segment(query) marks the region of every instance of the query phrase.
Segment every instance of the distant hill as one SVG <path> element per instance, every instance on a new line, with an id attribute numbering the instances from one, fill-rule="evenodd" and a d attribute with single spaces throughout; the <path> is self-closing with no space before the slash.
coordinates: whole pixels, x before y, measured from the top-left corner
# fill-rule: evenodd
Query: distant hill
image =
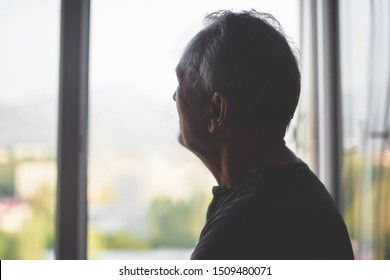
<path id="1" fill-rule="evenodd" d="M 155 147 L 159 149 L 176 144 L 177 135 L 179 130 L 179 126 L 173 102 L 170 97 L 159 99 L 137 92 L 133 94 L 130 89 L 112 88 L 94 92 L 90 102 L 90 141 L 97 148 L 101 146 L 106 149 L 111 147 L 115 148 L 120 147 L 149 148 Z M 52 144 L 56 142 L 57 136 L 57 122 L 58 102 L 56 97 L 47 96 L 28 100 L 18 106 L 6 107 L 0 104 L 0 146 L 9 145 L 15 143 L 38 142 Z"/>
<path id="2" fill-rule="evenodd" d="M 0 145 L 9 145 L 16 142 L 35 142 L 52 143 L 55 141 L 57 132 L 56 130 L 57 118 L 56 111 L 57 113 L 57 99 L 46 97 L 42 98 L 32 99 L 25 102 L 16 107 L 7 107 L 0 105 Z"/>

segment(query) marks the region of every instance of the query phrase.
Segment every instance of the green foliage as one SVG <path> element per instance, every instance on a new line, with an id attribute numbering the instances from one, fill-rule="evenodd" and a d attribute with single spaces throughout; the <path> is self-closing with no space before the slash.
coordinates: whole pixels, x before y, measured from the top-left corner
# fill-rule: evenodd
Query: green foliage
<path id="1" fill-rule="evenodd" d="M 115 249 L 139 250 L 143 250 L 148 249 L 150 248 L 150 244 L 148 241 L 141 238 L 135 235 L 130 232 L 124 230 L 120 230 L 110 234 L 104 235 L 103 238 L 104 243 L 106 248 Z"/>
<path id="2" fill-rule="evenodd" d="M 158 198 L 152 201 L 149 208 L 149 218 L 150 234 L 144 237 L 141 237 L 127 230 L 120 230 L 107 234 L 96 231 L 93 227 L 88 229 L 88 252 L 89 258 L 97 258 L 99 253 L 103 250 L 107 249 L 126 250 L 145 250 L 153 248 L 166 247 L 186 248 L 195 246 L 201 229 L 204 224 L 204 214 L 208 203 L 203 195 L 194 195 L 190 200 L 186 201 L 183 200 L 175 201 L 168 198 Z"/>
<path id="3" fill-rule="evenodd" d="M 24 260 L 33 259 L 44 259 L 44 251 L 46 248 L 46 243 L 48 236 L 47 221 L 44 215 L 38 214 L 34 214 L 31 219 L 27 220 L 22 231 L 18 234 L 17 238 L 18 246 L 18 259 L 26 259 Z"/>
<path id="4" fill-rule="evenodd" d="M 106 249 L 102 235 L 91 226 L 89 228 L 88 226 L 87 237 L 87 245 L 88 259 L 95 259 L 99 256 L 98 255 L 102 250 Z"/>
<path id="5" fill-rule="evenodd" d="M 150 248 L 150 243 L 147 241 L 135 235 L 128 231 L 123 230 L 115 231 L 111 233 L 107 234 L 103 234 L 99 232 L 92 227 L 88 228 L 88 243 L 87 247 L 88 251 L 88 259 L 97 259 L 101 251 L 113 249 L 120 250 L 145 250 Z"/>
<path id="6" fill-rule="evenodd" d="M 14 180 L 14 173 L 15 167 L 13 163 L 9 163 L 7 164 L 0 164 L 0 196 L 13 196 L 14 194 L 14 187 L 15 189 Z"/>
<path id="7" fill-rule="evenodd" d="M 389 260 L 390 260 L 390 228 L 388 228 L 388 231 L 386 233 L 386 243 L 385 254 L 384 259 Z"/>
<path id="8" fill-rule="evenodd" d="M 18 259 L 18 247 L 17 236 L 12 234 L 8 234 L 1 231 L 0 232 L 0 259 L 12 259 L 10 260 Z"/>
<path id="9" fill-rule="evenodd" d="M 32 215 L 24 222 L 22 230 L 20 232 L 12 234 L 3 232 L 0 231 L 0 259 L 41 259 L 45 257 L 44 254 L 45 250 L 52 248 L 54 237 L 54 202 L 55 196 L 53 187 L 43 186 L 38 189 L 34 197 L 27 201 L 28 205 L 31 207 Z"/>
<path id="10" fill-rule="evenodd" d="M 43 186 L 38 189 L 33 198 L 28 201 L 29 204 L 33 210 L 32 217 L 28 220 L 26 222 L 23 229 L 19 235 L 18 242 L 20 247 L 18 259 L 40 259 L 44 258 L 43 252 L 47 249 L 52 248 L 54 241 L 54 232 L 55 228 L 54 219 L 54 211 L 55 195 L 53 187 Z"/>
<path id="11" fill-rule="evenodd" d="M 372 161 L 369 165 L 364 162 L 364 158 L 362 154 L 355 150 L 351 152 L 349 151 L 344 154 L 344 158 L 342 178 L 342 190 L 344 206 L 342 213 L 351 237 L 356 242 L 360 248 L 364 248 L 366 244 L 369 248 L 373 248 L 372 253 L 374 258 L 383 259 L 389 259 L 390 255 L 390 221 L 389 217 L 390 201 L 390 191 L 388 191 L 388 182 L 390 182 L 390 167 L 382 164 L 377 158 L 373 157 Z M 364 176 L 368 176 L 369 182 L 364 181 Z"/>
<path id="12" fill-rule="evenodd" d="M 195 196 L 194 198 L 188 201 L 181 200 L 179 201 L 174 201 L 167 198 L 157 198 L 151 203 L 149 215 L 149 219 L 151 230 L 151 238 L 153 247 L 192 247 L 196 244 L 202 225 L 202 221 L 199 217 L 202 211 L 205 199 L 199 196 Z"/>

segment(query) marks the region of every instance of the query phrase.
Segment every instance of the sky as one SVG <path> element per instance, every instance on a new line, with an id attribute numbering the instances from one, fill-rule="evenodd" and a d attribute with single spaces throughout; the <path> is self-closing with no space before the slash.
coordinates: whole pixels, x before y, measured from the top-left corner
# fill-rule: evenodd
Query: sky
<path id="1" fill-rule="evenodd" d="M 176 142 L 177 132 L 177 115 L 175 106 L 171 98 L 176 87 L 176 78 L 174 70 L 185 46 L 192 36 L 202 28 L 204 16 L 211 12 L 222 9 L 231 9 L 238 10 L 255 8 L 260 11 L 272 13 L 282 24 L 286 32 L 294 41 L 299 42 L 298 0 L 270 1 L 235 1 L 231 0 L 201 1 L 164 1 L 92 0 L 91 5 L 90 72 L 90 112 L 92 143 L 108 145 L 116 144 L 125 145 L 130 141 L 149 142 L 161 135 L 167 135 L 161 141 Z M 60 0 L 0 0 L 0 128 L 3 133 L 0 143 L 39 141 L 54 144 L 56 140 L 58 102 L 60 5 Z M 114 131 L 124 132 L 117 135 L 109 132 Z"/>

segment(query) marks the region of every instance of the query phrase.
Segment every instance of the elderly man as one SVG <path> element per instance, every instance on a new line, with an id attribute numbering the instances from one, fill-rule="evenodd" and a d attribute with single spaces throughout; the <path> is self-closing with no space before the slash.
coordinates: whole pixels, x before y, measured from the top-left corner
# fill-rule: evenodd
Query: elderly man
<path id="1" fill-rule="evenodd" d="M 294 114 L 300 94 L 300 74 L 296 59 L 279 24 L 271 15 L 253 11 L 237 13 L 227 11 L 216 12 L 207 17 L 209 24 L 190 41 L 176 69 L 179 85 L 174 95 L 180 120 L 180 143 L 199 157 L 214 176 L 219 185 L 213 188 L 213 198 L 207 213 L 207 220 L 191 259 L 353 259 L 353 253 L 347 229 L 329 194 L 321 182 L 297 156 L 286 147 L 284 139 L 286 130 Z"/>

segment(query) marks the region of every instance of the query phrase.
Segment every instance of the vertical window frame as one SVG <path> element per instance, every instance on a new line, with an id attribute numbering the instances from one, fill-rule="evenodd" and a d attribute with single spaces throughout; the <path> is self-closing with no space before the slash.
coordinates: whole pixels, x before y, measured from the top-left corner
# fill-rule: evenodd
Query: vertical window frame
<path id="1" fill-rule="evenodd" d="M 88 121 L 88 83 L 90 4 L 90 0 L 62 0 L 61 7 L 60 56 L 59 112 L 58 125 L 58 178 L 55 251 L 56 259 L 86 259 L 87 223 L 87 167 Z"/>
<path id="2" fill-rule="evenodd" d="M 339 209 L 342 210 L 341 187 L 342 151 L 342 124 L 340 74 L 339 23 L 339 5 L 338 0 L 319 0 L 317 4 L 317 25 L 318 31 L 317 35 L 318 57 L 318 117 L 319 171 L 319 175 L 332 195 Z"/>
<path id="3" fill-rule="evenodd" d="M 342 115 L 340 79 L 340 67 L 339 26 L 339 0 L 301 0 L 302 10 L 307 11 L 306 16 L 302 17 L 302 27 L 306 24 L 313 26 L 311 34 L 302 34 L 303 41 L 308 40 L 307 44 L 312 50 L 306 50 L 302 55 L 304 60 L 310 60 L 308 63 L 313 70 L 313 74 L 303 71 L 304 77 L 313 79 L 313 86 L 309 89 L 315 91 L 316 123 L 314 136 L 316 134 L 316 160 L 316 172 L 319 177 L 333 197 L 339 210 L 342 211 L 343 206 L 343 202 L 341 190 L 342 146 Z"/>

